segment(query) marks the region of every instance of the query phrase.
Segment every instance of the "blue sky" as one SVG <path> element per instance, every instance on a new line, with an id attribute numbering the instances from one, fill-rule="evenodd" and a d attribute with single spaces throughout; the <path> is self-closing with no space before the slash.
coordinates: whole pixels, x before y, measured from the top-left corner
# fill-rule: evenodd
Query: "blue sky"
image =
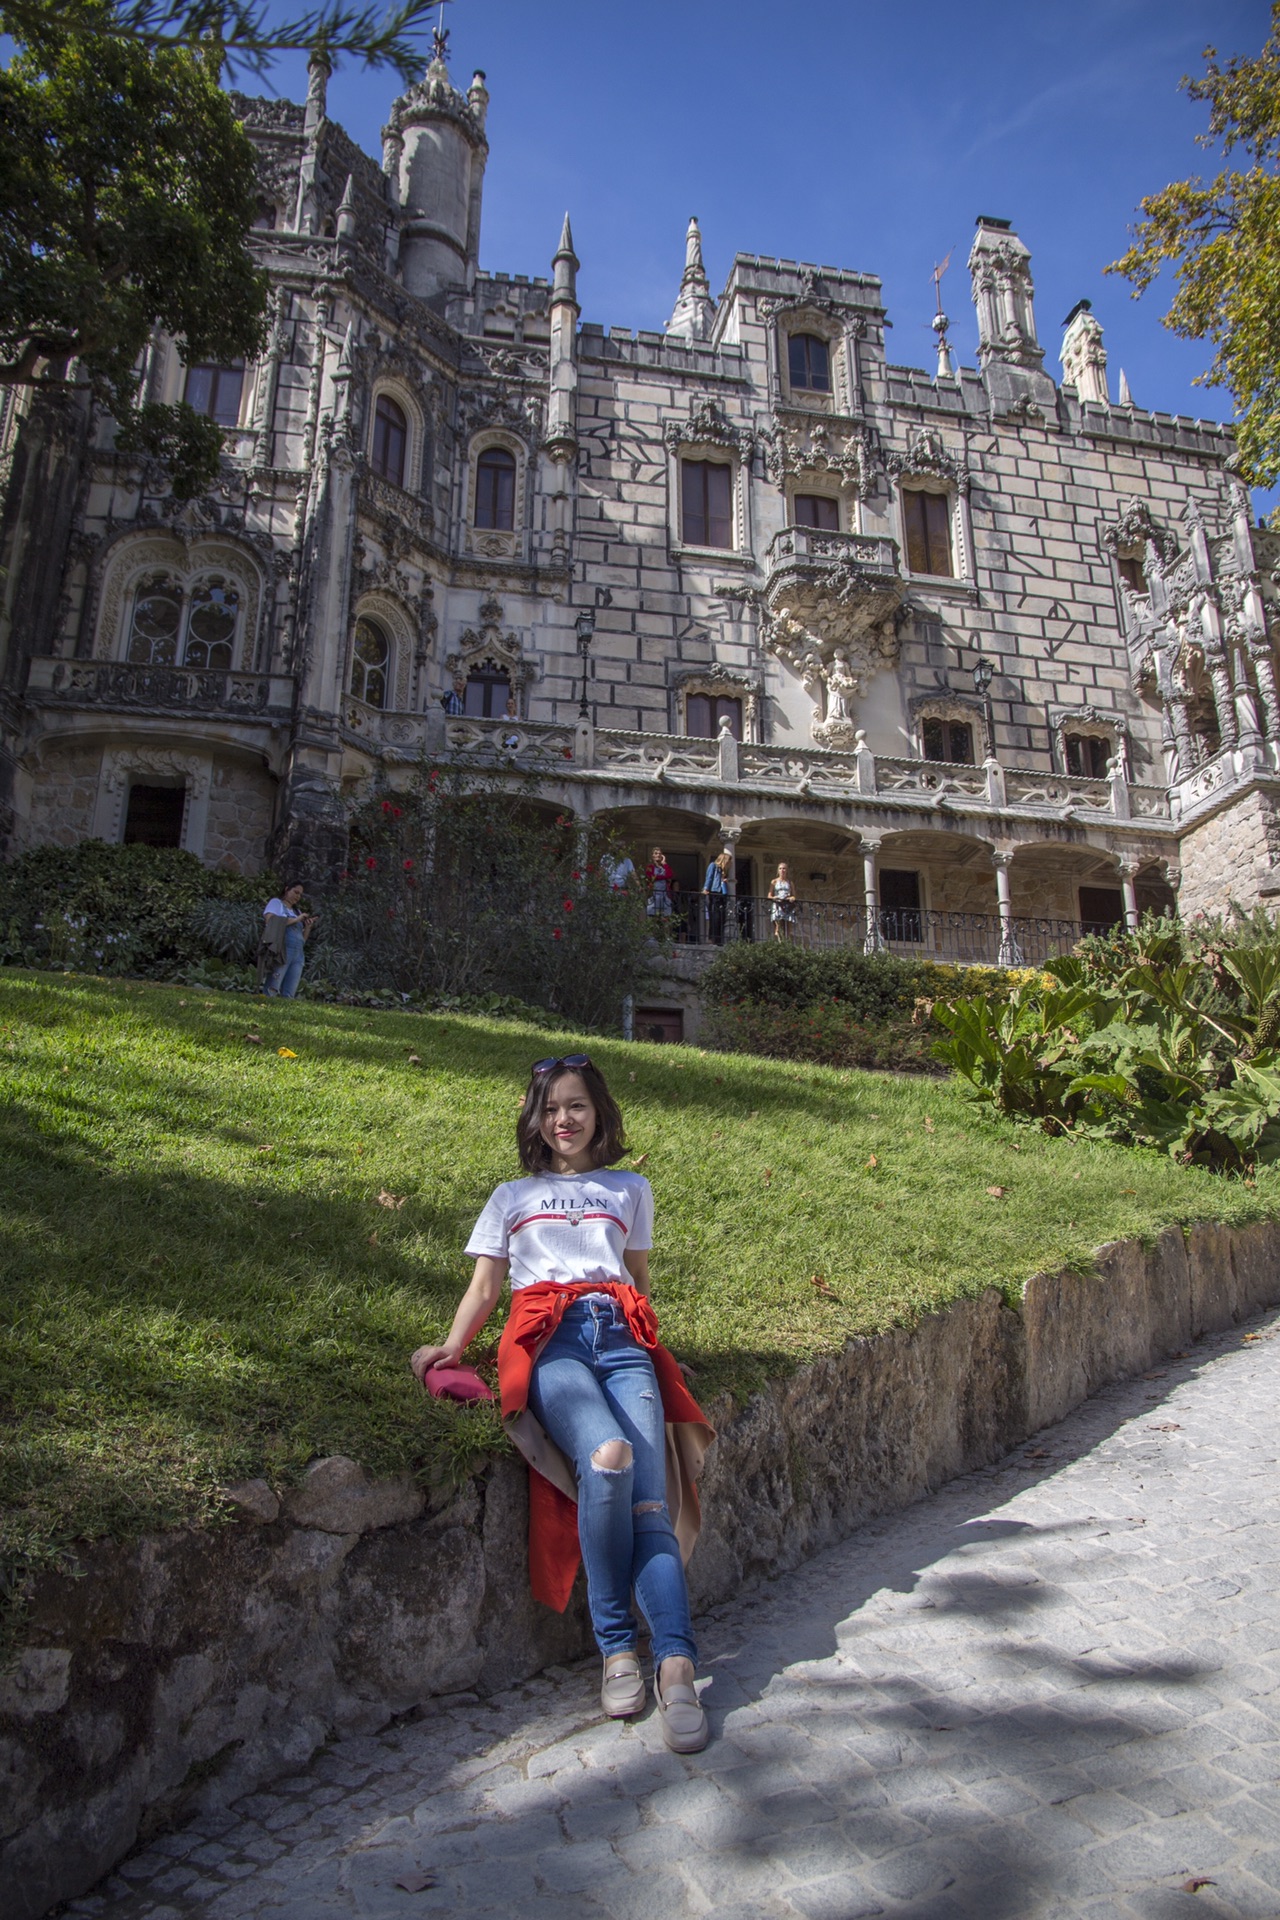
<path id="1" fill-rule="evenodd" d="M 688 214 L 699 214 L 713 290 L 718 292 L 735 251 L 768 253 L 873 272 L 883 278 L 893 360 L 931 365 L 932 265 L 952 252 L 943 295 L 962 360 L 972 365 L 977 338 L 964 265 L 977 213 L 1009 217 L 1032 251 L 1039 333 L 1055 377 L 1063 317 L 1084 296 L 1104 325 L 1113 388 L 1123 365 L 1139 406 L 1229 420 L 1229 397 L 1191 384 L 1209 360 L 1205 346 L 1178 341 L 1160 326 L 1161 288 L 1138 301 L 1102 267 L 1122 251 L 1138 199 L 1173 179 L 1217 170 L 1217 158 L 1194 145 L 1206 113 L 1177 90 L 1182 74 L 1200 72 L 1207 42 L 1225 55 L 1259 50 L 1269 29 L 1267 0 L 919 0 L 790 0 L 650 0 L 646 6 L 602 0 L 450 0 L 452 77 L 465 88 L 474 67 L 485 69 L 491 98 L 482 262 L 489 269 L 545 275 L 566 206 L 572 213 L 584 318 L 611 326 L 662 327 L 676 295 Z M 396 81 L 347 67 L 330 84 L 330 112 L 374 155 Z M 302 97 L 296 67 L 279 72 L 278 89 Z"/>

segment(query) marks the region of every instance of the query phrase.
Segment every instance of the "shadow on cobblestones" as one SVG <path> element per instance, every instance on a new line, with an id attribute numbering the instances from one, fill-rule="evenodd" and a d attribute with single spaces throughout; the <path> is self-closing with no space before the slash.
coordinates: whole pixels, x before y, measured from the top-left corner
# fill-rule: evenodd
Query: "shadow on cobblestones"
<path id="1" fill-rule="evenodd" d="M 72 1913 L 118 1920 L 379 1920 L 466 1911 L 471 1920 L 699 1920 L 860 1920 L 1048 1920 L 1119 1916 L 1142 1920 L 1273 1920 L 1280 1907 L 1280 1629 L 1272 1623 L 1280 1563 L 1280 1501 L 1274 1418 L 1280 1347 L 1243 1347 L 1237 1332 L 1144 1380 L 1116 1387 L 996 1467 L 958 1482 L 712 1614 L 700 1624 L 713 1745 L 689 1760 L 665 1752 L 652 1712 L 627 1727 L 600 1722 L 594 1661 L 552 1673 L 484 1703 L 465 1697 L 325 1751 L 304 1774 L 153 1844 Z M 396 1883 L 430 1878 L 412 1894 Z"/>

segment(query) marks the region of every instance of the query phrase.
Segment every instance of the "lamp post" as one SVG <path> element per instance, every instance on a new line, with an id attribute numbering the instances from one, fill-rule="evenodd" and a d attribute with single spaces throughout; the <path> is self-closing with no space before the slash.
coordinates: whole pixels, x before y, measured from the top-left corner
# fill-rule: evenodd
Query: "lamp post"
<path id="1" fill-rule="evenodd" d="M 576 617 L 575 628 L 577 644 L 582 660 L 582 678 L 579 717 L 585 720 L 590 717 L 588 698 L 588 670 L 590 650 L 595 628 L 595 613 L 593 609 L 585 609 Z"/>
<path id="2" fill-rule="evenodd" d="M 972 676 L 975 692 L 982 698 L 987 739 L 987 755 L 995 757 L 994 720 L 993 706 L 990 695 L 990 689 L 995 670 L 992 661 L 980 655 L 972 668 Z"/>
<path id="3" fill-rule="evenodd" d="M 595 593 L 595 607 L 582 610 L 575 619 L 575 631 L 577 646 L 582 658 L 582 680 L 579 713 L 580 719 L 587 720 L 591 717 L 588 699 L 588 672 L 590 651 L 596 623 L 596 609 L 609 607 L 612 603 L 611 591 L 607 588 L 596 588 Z"/>

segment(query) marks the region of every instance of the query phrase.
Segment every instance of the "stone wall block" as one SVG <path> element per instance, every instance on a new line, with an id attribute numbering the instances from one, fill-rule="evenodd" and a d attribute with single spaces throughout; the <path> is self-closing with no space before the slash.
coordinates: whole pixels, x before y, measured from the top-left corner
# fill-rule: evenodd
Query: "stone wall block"
<path id="1" fill-rule="evenodd" d="M 475 1528 L 454 1525 L 426 1534 L 408 1525 L 384 1530 L 363 1541 L 344 1566 L 337 1608 L 336 1675 L 345 1692 L 340 1725 L 352 1731 L 384 1725 L 388 1710 L 401 1713 L 427 1697 L 472 1687 L 484 1660 L 477 1635 L 485 1587 L 484 1553 Z"/>
<path id="2" fill-rule="evenodd" d="M 483 1657 L 476 1683 L 483 1692 L 497 1691 L 550 1664 L 574 1660 L 594 1647 L 585 1602 L 585 1583 L 580 1579 L 563 1616 L 531 1602 L 527 1561 L 528 1503 L 528 1471 L 522 1460 L 505 1456 L 492 1462 L 484 1474 L 482 1534 L 485 1588 L 478 1631 Z"/>
<path id="3" fill-rule="evenodd" d="M 286 1515 L 296 1526 L 320 1529 L 333 1534 L 359 1533 L 416 1519 L 425 1510 L 425 1498 L 407 1474 L 392 1480 L 372 1482 L 362 1467 L 348 1457 L 337 1455 L 322 1459 L 309 1466 L 300 1485 L 289 1492 L 284 1501 Z"/>

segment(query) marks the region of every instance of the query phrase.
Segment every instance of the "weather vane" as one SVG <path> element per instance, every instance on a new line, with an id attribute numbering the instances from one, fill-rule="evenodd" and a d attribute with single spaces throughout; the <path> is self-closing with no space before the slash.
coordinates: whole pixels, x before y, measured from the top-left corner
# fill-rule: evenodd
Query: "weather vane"
<path id="1" fill-rule="evenodd" d="M 950 249 L 943 261 L 934 267 L 932 276 L 935 288 L 935 316 L 931 324 L 937 336 L 938 350 L 937 378 L 954 378 L 952 357 L 947 337 L 950 321 L 943 310 L 941 284 L 950 262 L 951 254 Z"/>

